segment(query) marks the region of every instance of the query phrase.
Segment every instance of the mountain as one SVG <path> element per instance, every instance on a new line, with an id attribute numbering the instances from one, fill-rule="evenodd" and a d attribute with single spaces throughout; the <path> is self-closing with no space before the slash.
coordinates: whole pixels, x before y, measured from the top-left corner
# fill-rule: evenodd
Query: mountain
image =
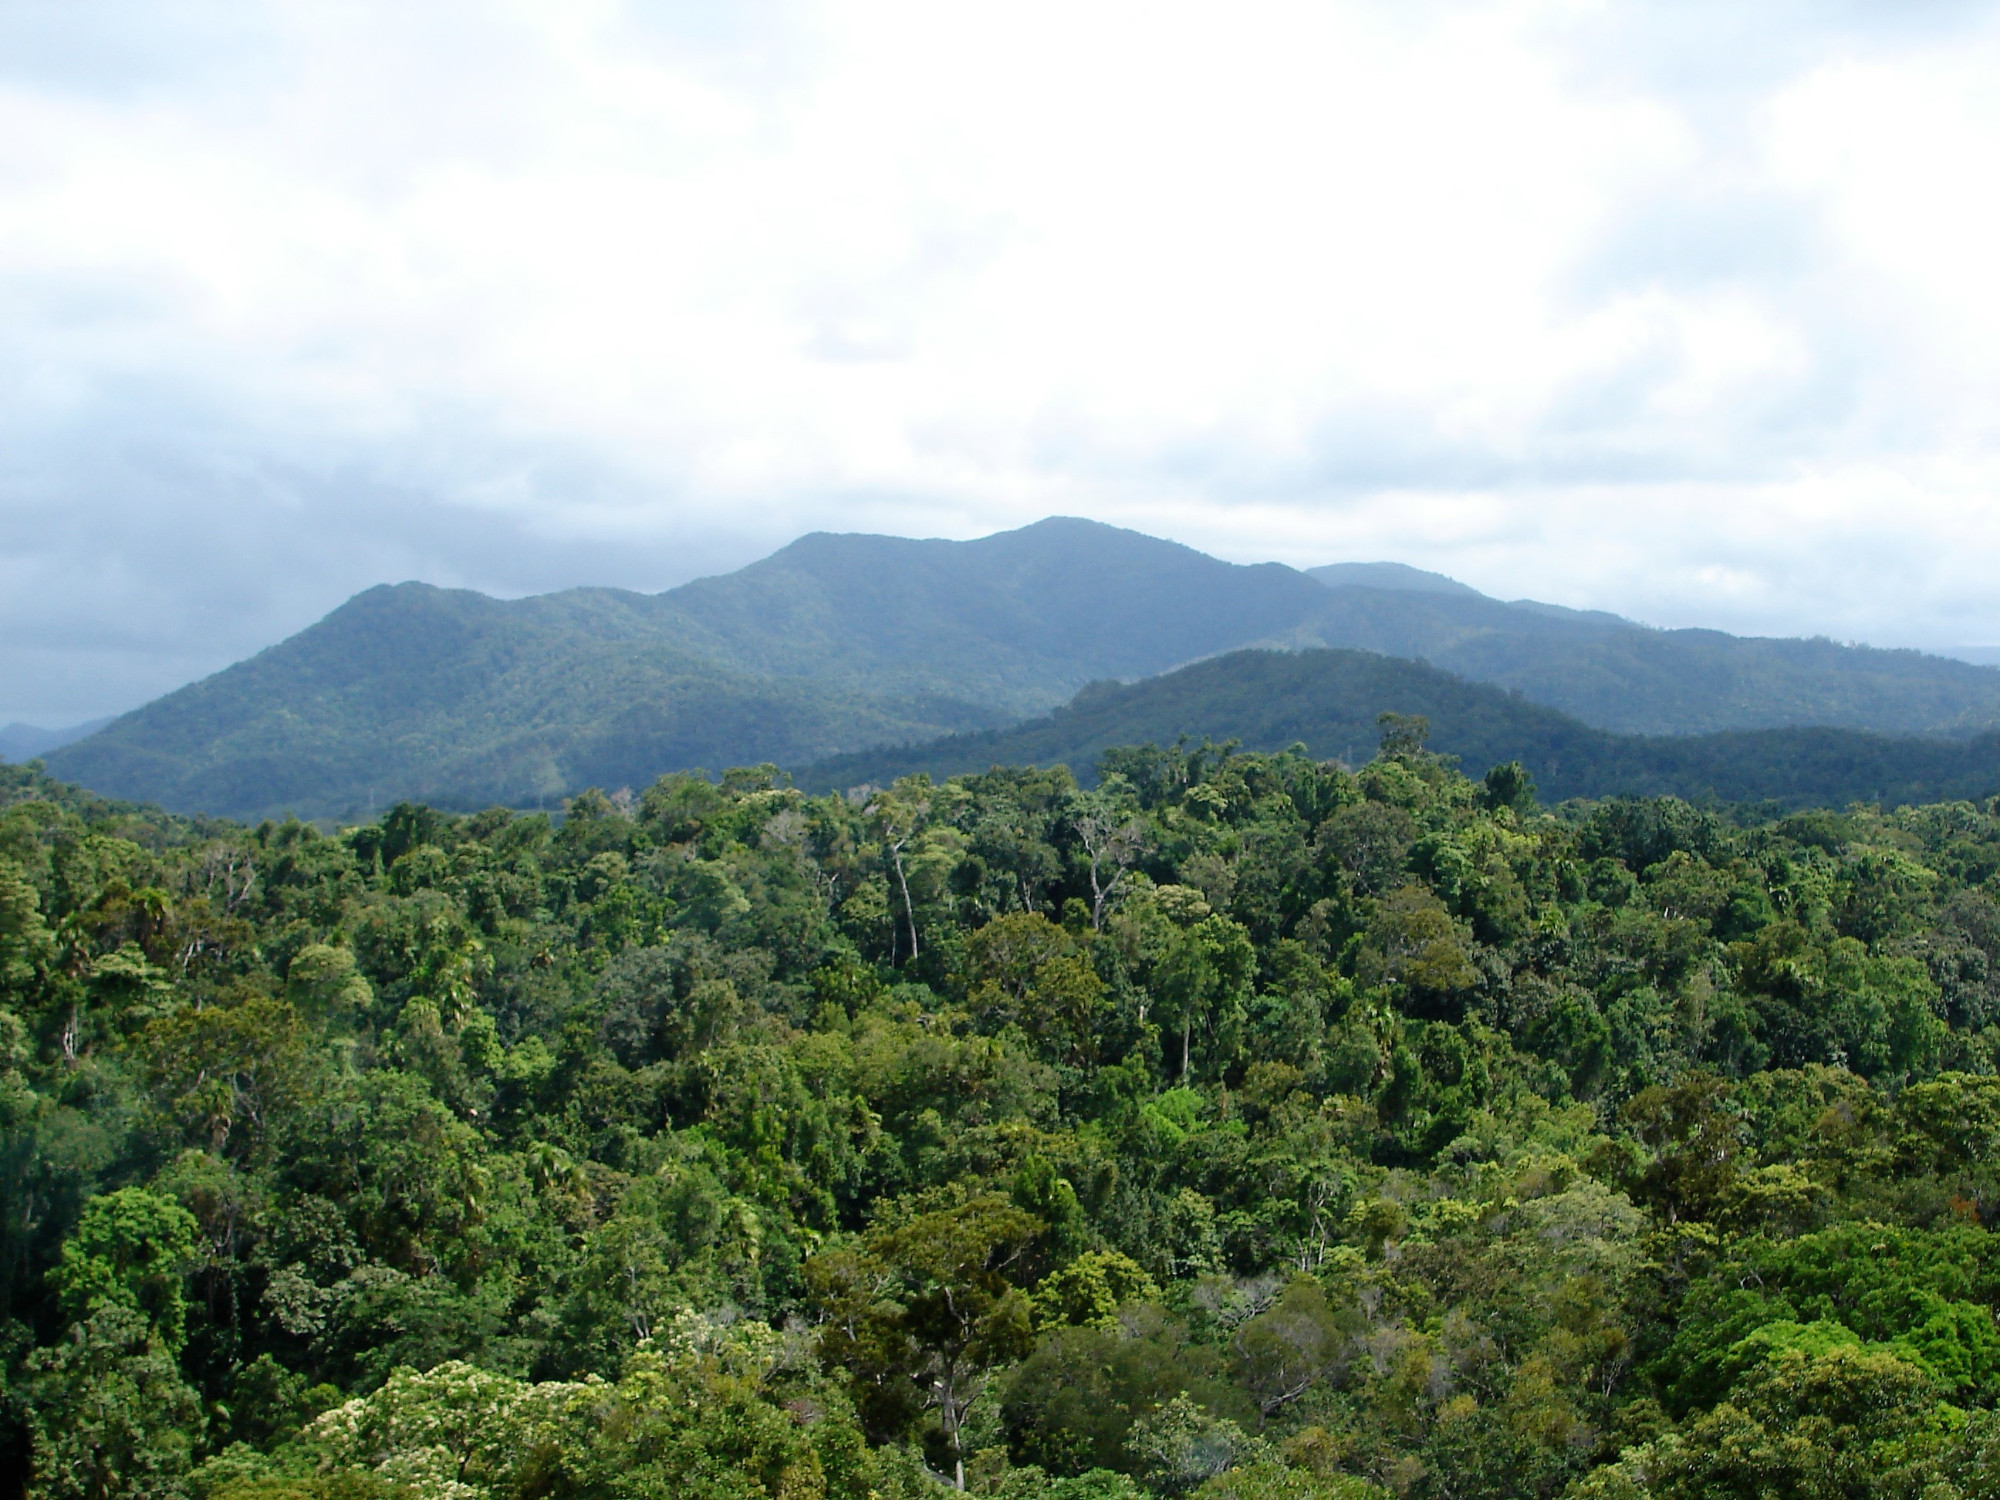
<path id="1" fill-rule="evenodd" d="M 1204 655 L 1284 636 L 1325 604 L 1326 593 L 1303 574 L 1278 564 L 1231 565 L 1181 545 L 1084 520 L 1054 518 L 968 543 L 815 533 L 734 574 L 696 581 L 659 597 L 687 648 L 743 671 L 837 682 L 869 691 L 926 691 L 961 698 L 1012 714 L 1038 712 L 1062 701 L 1089 680 L 1146 676 Z"/>
<path id="2" fill-rule="evenodd" d="M 1427 716 L 1431 749 L 1458 756 L 1475 778 L 1493 764 L 1518 759 L 1533 775 L 1544 799 L 1661 794 L 1736 802 L 1770 801 L 1796 807 L 1872 802 L 1892 806 L 2000 793 L 2000 733 L 1957 741 L 1885 736 L 1831 727 L 1742 730 L 1697 736 L 1653 737 L 1613 735 L 1489 685 L 1471 682 L 1428 664 L 1350 650 L 1248 651 L 1226 654 L 1134 685 L 1093 684 L 1053 714 L 1002 730 L 956 735 L 927 744 L 834 757 L 800 771 L 799 784 L 814 790 L 880 783 L 920 770 L 938 777 L 1012 764 L 1066 764 L 1085 777 L 1106 748 L 1189 739 L 1238 740 L 1246 749 L 1270 751 L 1302 741 L 1311 755 L 1357 764 L 1374 753 L 1382 711 Z"/>
<path id="3" fill-rule="evenodd" d="M 810 760 L 843 750 L 1004 723 L 1056 705 L 1093 678 L 1150 675 L 1197 657 L 1279 635 L 1325 600 L 1317 583 L 1281 565 L 1232 566 L 1183 546 L 1088 522 L 1057 519 L 969 543 L 814 534 L 745 569 L 653 596 L 593 588 L 510 601 L 412 583 L 368 590 L 290 640 L 130 714 L 50 760 L 55 773 L 105 794 L 232 816 L 344 816 L 410 797 L 450 807 L 545 804 L 586 785 L 643 785 L 670 768 Z"/>
<path id="4" fill-rule="evenodd" d="M 746 568 L 654 595 L 589 588 L 511 601 L 411 583 L 368 590 L 288 641 L 133 712 L 47 757 L 53 773 L 110 796 L 229 816 L 348 816 L 412 797 L 445 806 L 546 804 L 587 785 L 644 785 L 665 770 L 770 762 L 798 765 L 873 746 L 990 729 L 1053 709 L 1093 680 L 1136 680 L 1243 647 L 1355 648 L 1428 662 L 1520 693 L 1603 730 L 1663 734 L 1807 723 L 1910 734 L 1971 735 L 2000 723 L 2000 671 L 1915 653 L 1646 628 L 1612 615 L 1491 599 L 1442 576 L 1383 562 L 1332 566 L 1312 576 L 1277 564 L 1232 565 L 1177 544 L 1082 520 L 1055 518 L 971 542 L 815 533 Z"/>
<path id="5" fill-rule="evenodd" d="M 1484 597 L 1468 585 L 1444 575 L 1388 561 L 1327 564 L 1304 570 L 1308 575 L 1330 588 L 1354 586 L 1383 590 L 1440 593 L 1474 597 Z"/>
<path id="6" fill-rule="evenodd" d="M 1933 647 L 1930 654 L 1984 666 L 2000 666 L 2000 646 L 1984 645 Z"/>
<path id="7" fill-rule="evenodd" d="M 107 795 L 141 798 L 175 809 L 254 817 L 293 811 L 306 816 L 347 815 L 406 798 L 459 808 L 496 802 L 543 806 L 584 785 L 644 785 L 666 767 L 735 764 L 747 748 L 776 758 L 811 756 L 876 738 L 934 734 L 1001 722 L 1004 717 L 958 701 L 891 695 L 859 696 L 826 684 L 749 676 L 672 646 L 646 597 L 591 589 L 512 602 L 407 583 L 369 590 L 288 641 L 124 717 L 94 737 L 50 756 L 60 773 Z"/>
<path id="8" fill-rule="evenodd" d="M 1739 637 L 1707 629 L 1656 630 L 1605 612 L 1572 610 L 1531 601 L 1501 602 L 1469 590 L 1459 593 L 1380 580 L 1370 585 L 1343 584 L 1285 644 L 1355 648 L 1428 661 L 1467 677 L 1509 688 L 1600 728 L 1631 734 L 1683 734 L 1739 728 L 1817 725 L 1855 728 L 1896 735 L 1971 735 L 2000 726 L 2000 670 L 1918 652 L 1837 644 L 1829 640 Z"/>
<path id="9" fill-rule="evenodd" d="M 86 737 L 113 721 L 109 718 L 101 718 L 68 728 L 48 729 L 16 722 L 0 727 L 0 761 L 22 763 Z"/>

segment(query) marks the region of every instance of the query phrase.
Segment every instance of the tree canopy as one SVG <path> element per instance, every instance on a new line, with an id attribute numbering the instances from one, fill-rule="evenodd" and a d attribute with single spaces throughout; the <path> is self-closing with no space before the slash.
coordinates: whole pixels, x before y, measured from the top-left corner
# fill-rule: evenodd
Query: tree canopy
<path id="1" fill-rule="evenodd" d="M 1541 804 L 1519 765 L 1466 778 L 1404 719 L 1359 770 L 1292 751 L 1150 744 L 1107 752 L 1086 791 L 1063 769 L 1014 768 L 807 796 L 768 766 L 571 798 L 560 815 L 399 807 L 358 827 L 183 820 L 0 767 L 0 1474 L 10 1494 L 203 1500 L 670 1495 L 893 1500 L 951 1487 L 1013 1500 L 1811 1496 L 1990 1495 L 2000 1454 L 2000 803 L 1763 812 L 1657 798 Z"/>

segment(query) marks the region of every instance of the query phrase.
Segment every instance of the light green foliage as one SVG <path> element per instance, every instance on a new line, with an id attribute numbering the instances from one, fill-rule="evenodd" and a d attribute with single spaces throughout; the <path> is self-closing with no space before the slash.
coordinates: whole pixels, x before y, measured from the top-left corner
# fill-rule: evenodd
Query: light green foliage
<path id="1" fill-rule="evenodd" d="M 1254 1465 L 1264 1457 L 1263 1447 L 1228 1418 L 1216 1418 L 1183 1393 L 1136 1421 L 1127 1442 L 1141 1477 L 1158 1493 L 1175 1496 L 1194 1490 L 1238 1466 Z"/>
<path id="2" fill-rule="evenodd" d="M 180 1205 L 142 1188 L 125 1188 L 91 1201 L 63 1248 L 61 1264 L 51 1273 L 65 1313 L 80 1322 L 105 1309 L 123 1309 L 140 1315 L 167 1351 L 177 1353 L 185 1339 L 186 1302 L 182 1279 L 192 1269 L 196 1220 Z"/>
<path id="3" fill-rule="evenodd" d="M 1936 1390 L 1920 1369 L 1890 1354 L 1835 1344 L 1826 1348 L 1793 1347 L 1777 1354 L 1723 1402 L 1674 1434 L 1625 1457 L 1615 1470 L 1580 1486 L 1579 1495 L 1606 1498 L 1625 1493 L 1680 1500 L 1717 1495 L 1881 1496 L 1961 1493 L 1949 1478 L 1949 1470 L 1969 1477 L 1963 1455 L 1951 1453 L 1954 1430 L 1964 1415 L 1938 1404 Z M 1950 1487 L 1933 1491 L 1926 1482 L 1938 1480 Z"/>
<path id="4" fill-rule="evenodd" d="M 367 1009 L 373 998 L 367 979 L 358 972 L 352 950 L 315 942 L 300 949 L 292 958 L 287 971 L 288 993 L 299 1006 L 313 1012 L 346 1018 L 356 1017 Z"/>
<path id="5" fill-rule="evenodd" d="M 1086 1251 L 1043 1279 L 1031 1298 L 1039 1328 L 1068 1325 L 1105 1330 L 1117 1327 L 1117 1310 L 1131 1301 L 1157 1301 L 1160 1291 L 1150 1276 L 1131 1258 L 1115 1251 Z"/>
<path id="6" fill-rule="evenodd" d="M 1204 1072 L 1214 1075 L 1231 1060 L 1248 1004 L 1256 957 L 1247 931 L 1223 914 L 1208 912 L 1174 934 L 1153 973 L 1162 1023 L 1179 1031 L 1179 1076 L 1184 1082 L 1194 1079 L 1192 1043 L 1198 1032 L 1204 1037 Z M 1197 909 L 1190 903 L 1183 908 L 1191 918 Z M 1180 893 L 1189 888 L 1173 886 L 1165 890 Z"/>

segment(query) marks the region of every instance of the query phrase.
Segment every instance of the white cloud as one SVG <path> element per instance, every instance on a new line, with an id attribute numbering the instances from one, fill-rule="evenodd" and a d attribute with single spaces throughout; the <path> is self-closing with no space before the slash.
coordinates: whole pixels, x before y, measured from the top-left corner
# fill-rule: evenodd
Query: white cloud
<path id="1" fill-rule="evenodd" d="M 1399 556 L 1490 588 L 1680 622 L 1902 641 L 2000 640 L 2000 612 L 1981 583 L 2000 559 L 1992 508 L 2000 298 L 1989 272 L 2000 227 L 1980 175 L 2000 144 L 2000 38 L 1985 7 L 1595 3 L 1026 4 L 115 6 L 16 2 L 0 30 L 0 714 L 72 719 L 122 706 L 273 640 L 369 582 L 411 575 L 514 592 L 589 580 L 659 588 L 823 526 L 966 536 L 1060 510 L 1127 523 L 1243 559 Z"/>

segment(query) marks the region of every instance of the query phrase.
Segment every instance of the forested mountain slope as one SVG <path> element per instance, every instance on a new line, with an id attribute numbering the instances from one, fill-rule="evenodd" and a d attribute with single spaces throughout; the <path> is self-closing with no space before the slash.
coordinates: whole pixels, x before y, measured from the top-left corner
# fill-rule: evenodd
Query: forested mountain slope
<path id="1" fill-rule="evenodd" d="M 919 770 L 940 777 L 1002 764 L 1064 764 L 1087 776 L 1101 752 L 1112 746 L 1208 739 L 1268 751 L 1301 742 L 1312 755 L 1357 764 L 1373 753 L 1383 712 L 1425 716 L 1431 749 L 1458 756 L 1471 769 L 1519 760 L 1548 797 L 1673 794 L 1691 798 L 1843 806 L 1860 800 L 1889 806 L 2000 793 L 2000 734 L 1953 740 L 1881 736 L 1840 729 L 1767 729 L 1681 737 L 1621 736 L 1595 730 L 1557 711 L 1421 663 L 1356 651 L 1233 652 L 1137 684 L 1094 684 L 1053 714 L 1012 727 L 833 758 L 799 772 L 802 784 L 817 788 L 879 783 Z"/>
<path id="2" fill-rule="evenodd" d="M 1444 593 L 1464 597 L 1484 597 L 1468 585 L 1442 574 L 1391 562 L 1348 562 L 1322 565 L 1305 569 L 1306 573 L 1330 589 L 1358 586 L 1384 590 Z"/>
<path id="3" fill-rule="evenodd" d="M 1655 630 L 1606 614 L 1400 584 L 1396 588 L 1340 586 L 1289 642 L 1355 648 L 1429 661 L 1464 676 L 1508 688 L 1596 727 L 1623 733 L 1675 735 L 1739 728 L 1822 725 L 1901 735 L 1967 735 L 2000 726 L 2000 671 L 1917 652 L 1842 645 L 1829 640 L 1739 637 L 1708 629 Z"/>
<path id="4" fill-rule="evenodd" d="M 584 785 L 644 785 L 662 768 L 731 764 L 747 751 L 806 759 L 846 745 L 999 722 L 1004 716 L 956 700 L 859 694 L 805 679 L 757 677 L 673 646 L 659 627 L 656 600 L 611 591 L 585 590 L 513 601 L 410 584 L 371 590 L 279 646 L 127 715 L 97 735 L 48 756 L 51 766 L 106 794 L 156 801 L 183 811 L 337 817 L 412 796 L 459 808 L 495 803 L 546 806 Z"/>
<path id="5" fill-rule="evenodd" d="M 1054 518 L 968 543 L 817 533 L 731 575 L 695 581 L 659 598 L 678 624 L 675 639 L 736 668 L 828 680 L 867 690 L 949 694 L 1014 716 L 1046 709 L 1092 679 L 1145 677 L 1202 656 L 1283 636 L 1325 604 L 1328 595 L 1303 574 L 1276 564 L 1242 566 L 1224 563 L 1187 547 L 1085 520 Z"/>
<path id="6" fill-rule="evenodd" d="M 496 802 L 534 807 L 590 784 L 640 786 L 666 770 L 768 761 L 797 764 L 832 754 L 1006 723 L 1054 707 L 1091 680 L 1140 678 L 1247 645 L 1355 647 L 1429 659 L 1469 677 L 1501 683 L 1600 727 L 1672 733 L 1761 724 L 1821 723 L 1901 733 L 1967 733 L 2000 719 L 2000 671 L 1909 653 L 1643 629 L 1612 617 L 1488 599 L 1438 576 L 1381 564 L 1334 566 L 1317 579 L 1279 565 L 1237 566 L 1133 532 L 1060 517 L 969 543 L 813 534 L 738 572 L 653 595 L 587 588 L 511 602 L 413 584 L 369 590 L 291 640 L 130 714 L 48 758 L 58 773 L 106 793 L 210 813 L 352 815 L 410 796 L 460 808 Z"/>
<path id="7" fill-rule="evenodd" d="M 757 772 L 662 780 L 631 800 L 580 796 L 563 817 L 400 808 L 363 827 L 198 825 L 0 767 L 0 1492 L 48 1500 L 932 1500 L 945 1482 L 993 1500 L 1972 1500 L 1993 1495 L 2000 1455 L 2000 805 L 1727 817 L 1668 799 L 1537 807 L 1508 769 L 1473 781 L 1406 743 L 1353 772 L 1298 756 L 1126 749 L 1103 790 L 1024 768 L 813 798 Z"/>

